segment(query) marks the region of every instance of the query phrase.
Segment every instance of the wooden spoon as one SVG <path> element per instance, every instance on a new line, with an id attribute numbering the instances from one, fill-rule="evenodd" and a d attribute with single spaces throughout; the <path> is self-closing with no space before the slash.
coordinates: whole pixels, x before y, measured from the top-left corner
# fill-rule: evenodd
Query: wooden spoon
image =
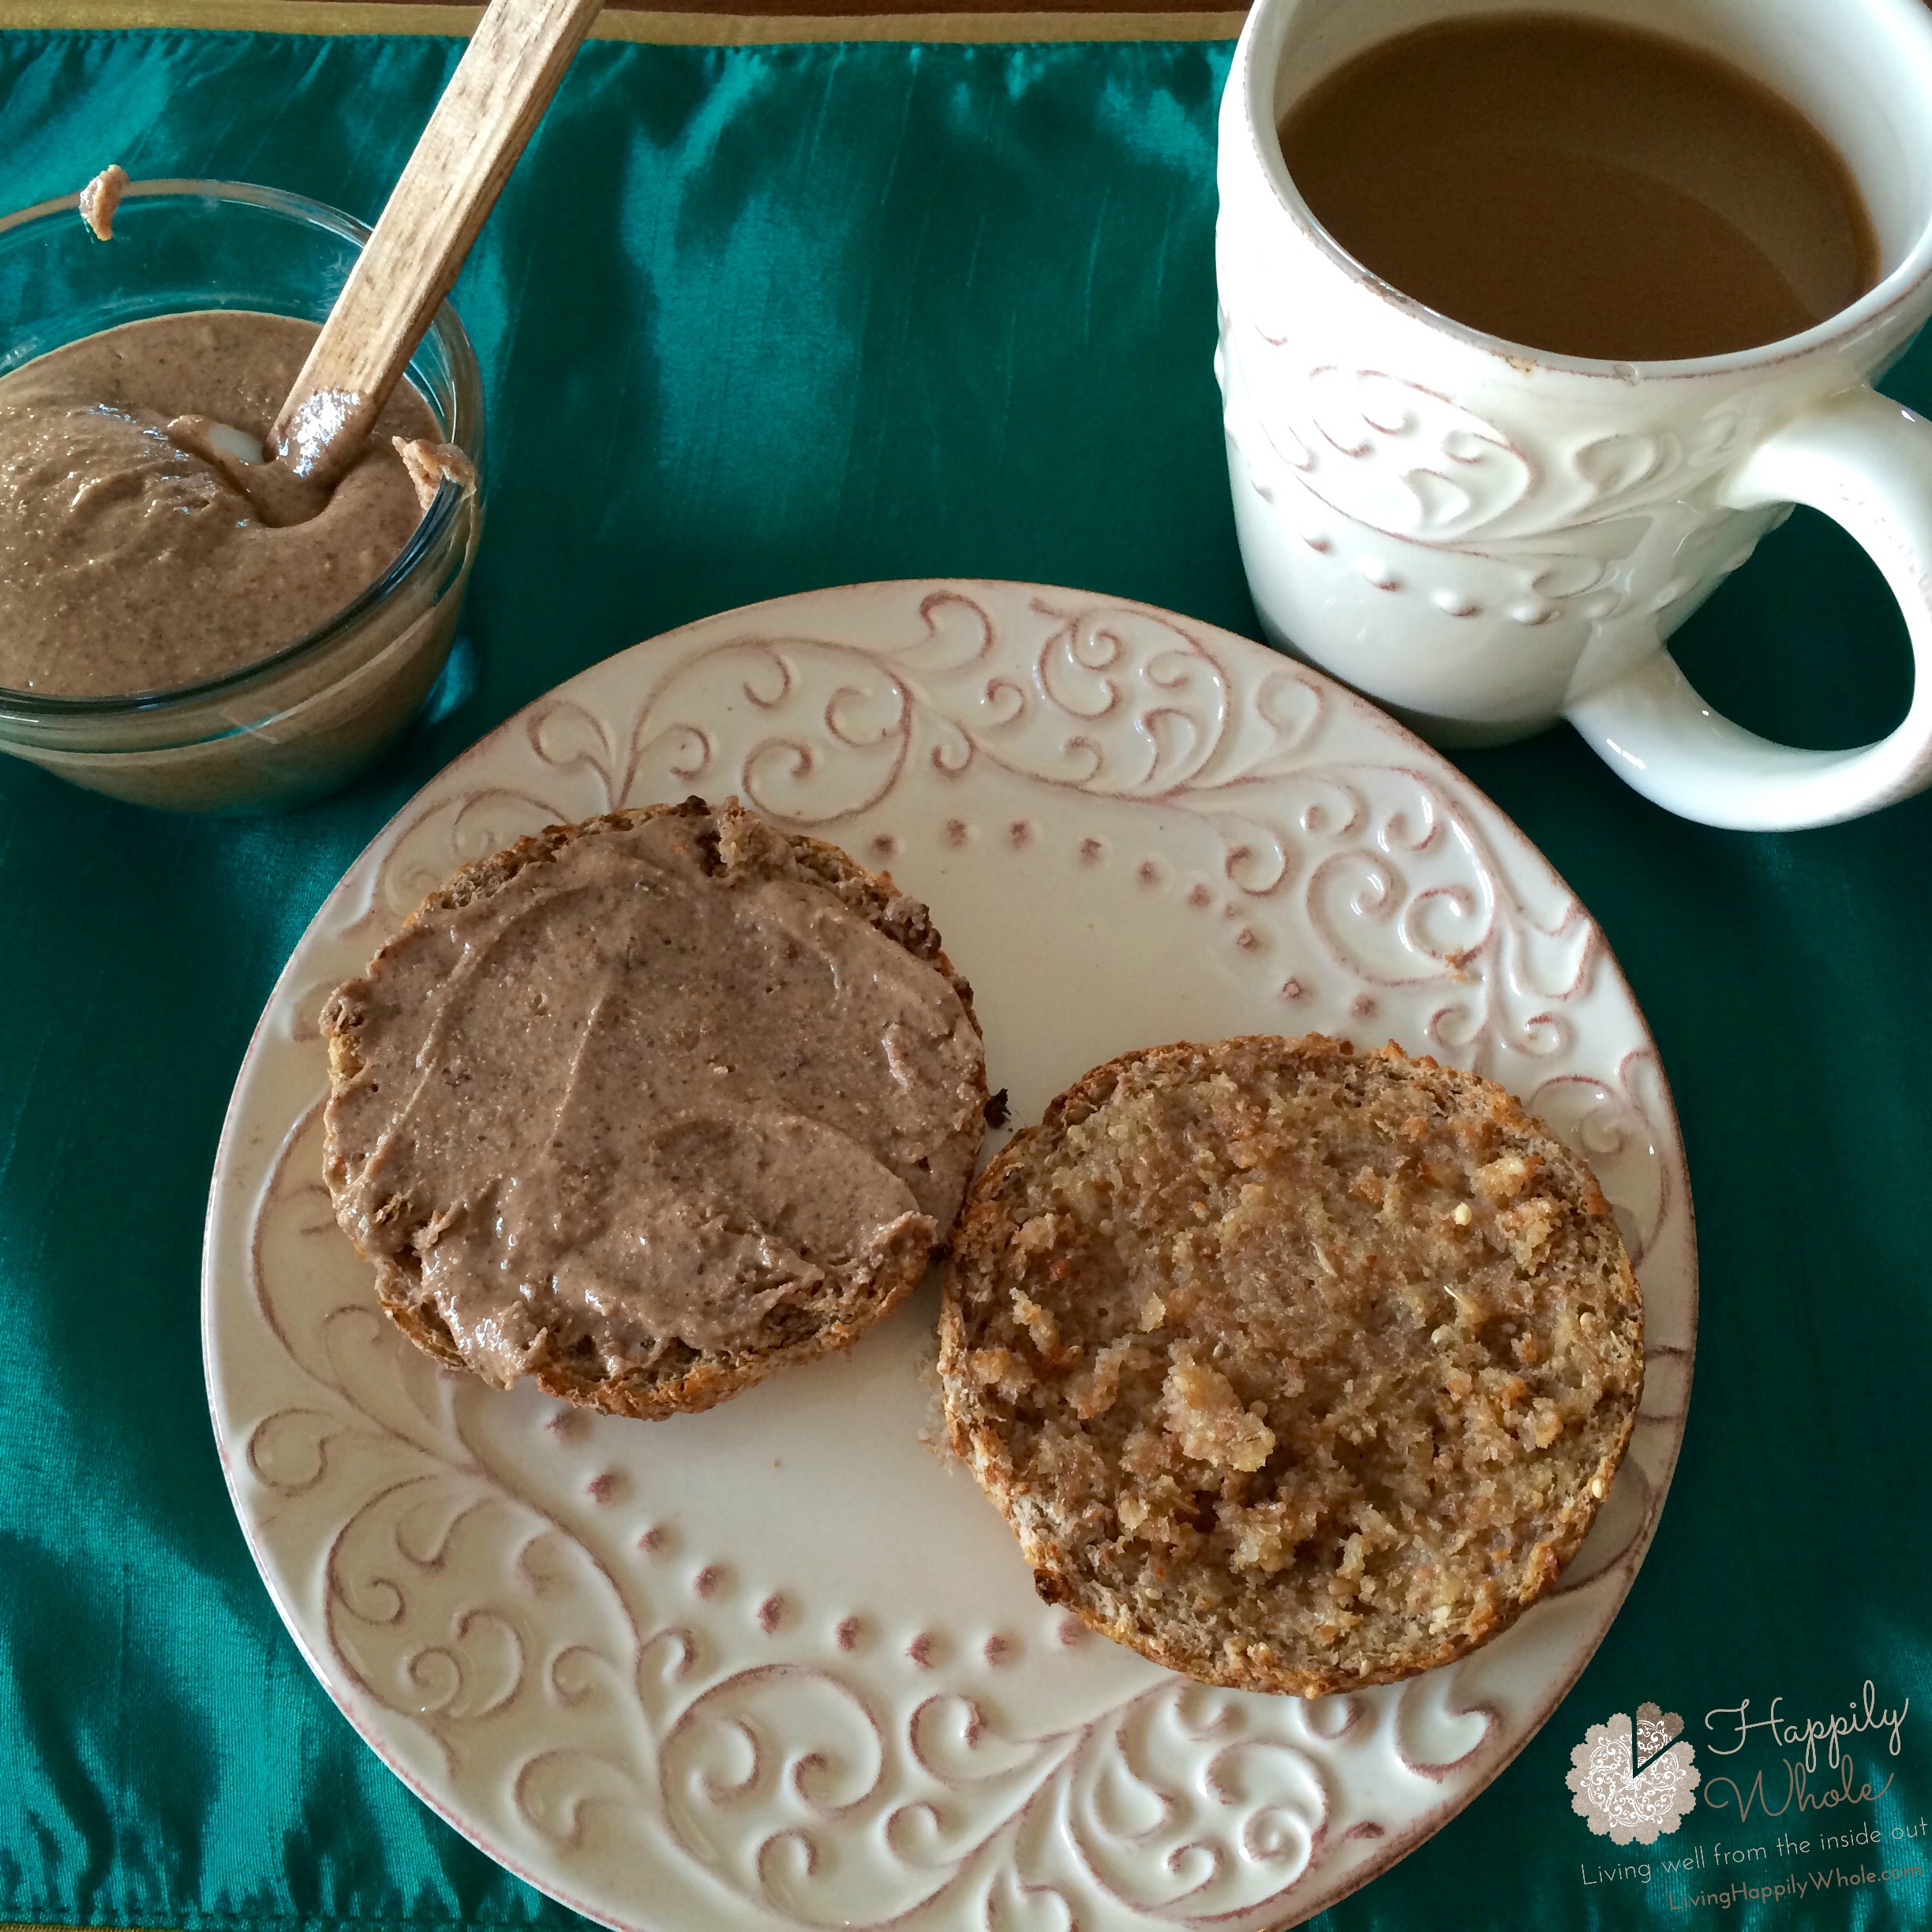
<path id="1" fill-rule="evenodd" d="M 492 0 L 336 301 L 275 424 L 266 453 L 277 459 L 249 478 L 252 497 L 269 469 L 285 473 L 269 489 L 298 511 L 304 496 L 318 502 L 339 478 L 367 439 L 601 5 L 602 0 Z"/>

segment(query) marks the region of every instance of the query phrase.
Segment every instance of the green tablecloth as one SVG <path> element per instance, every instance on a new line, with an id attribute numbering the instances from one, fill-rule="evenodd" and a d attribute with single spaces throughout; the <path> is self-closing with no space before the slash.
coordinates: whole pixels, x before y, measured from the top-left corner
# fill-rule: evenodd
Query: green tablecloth
<path id="1" fill-rule="evenodd" d="M 0 1918 L 197 1926 L 559 1924 L 570 1918 L 474 1853 L 392 1780 L 339 1719 L 277 1622 L 230 1513 L 204 1411 L 197 1314 L 200 1219 L 223 1105 L 257 1009 L 313 908 L 374 829 L 456 750 L 550 684 L 632 641 L 713 609 L 816 584 L 932 572 L 1037 578 L 1138 596 L 1249 633 L 1211 371 L 1213 118 L 1225 44 L 681 48 L 588 46 L 458 286 L 493 411 L 489 532 L 468 604 L 474 687 L 351 792 L 287 818 L 197 823 L 105 803 L 16 765 L 0 771 Z M 1561 868 L 1605 927 L 1654 1025 L 1683 1119 L 1702 1236 L 1703 1327 L 1685 1458 L 1652 1556 L 1604 1649 L 1541 1737 L 1461 1819 L 1323 1922 L 1338 1929 L 1688 1924 L 1917 1926 L 1931 1917 L 1921 1830 L 1932 1806 L 1932 1506 L 1925 1482 L 1932 1064 L 1923 1006 L 1932 932 L 1932 797 L 1846 828 L 1784 838 L 1715 834 L 1665 818 L 1562 733 L 1464 762 Z M 442 39 L 21 31 L 0 36 L 0 204 L 66 192 L 111 158 L 140 174 L 222 174 L 300 189 L 371 218 L 457 52 Z M 1749 724 L 1820 746 L 1858 743 L 1898 714 L 1910 680 L 1900 622 L 1849 542 L 1801 516 L 1693 624 L 1683 655 L 1705 690 Z M 1702 1802 L 1675 1837 L 1619 1851 L 1573 1815 L 1564 1774 L 1587 1726 L 1649 1701 L 1684 1715 L 1705 1777 Z M 1791 1755 L 1762 1731 L 1726 1758 L 1704 1713 L 1750 1699 L 1752 1716 L 1841 1713 L 1870 1680 L 1882 1705 L 1911 1702 L 1896 1754 L 1855 1738 L 1857 1784 L 1889 1785 L 1878 1799 L 1772 1818 L 1714 1807 L 1720 1773 L 1784 1800 Z M 1932 343 L 1893 376 L 1896 395 L 1932 404 Z M 1795 1901 L 1742 1893 L 1837 1872 Z M 1875 1824 L 1878 1844 L 1823 1846 Z"/>

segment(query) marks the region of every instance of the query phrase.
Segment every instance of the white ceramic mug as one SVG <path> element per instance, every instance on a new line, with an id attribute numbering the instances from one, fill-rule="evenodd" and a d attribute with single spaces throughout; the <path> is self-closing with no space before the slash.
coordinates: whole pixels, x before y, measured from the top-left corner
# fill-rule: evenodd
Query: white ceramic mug
<path id="1" fill-rule="evenodd" d="M 1869 388 L 1932 313 L 1932 14 L 1921 0 L 1256 0 L 1240 39 L 1220 110 L 1217 271 L 1222 314 L 1219 354 L 1237 528 L 1249 584 L 1268 637 L 1368 693 L 1441 744 L 1500 743 L 1567 718 L 1638 790 L 1676 812 L 1713 825 L 1762 829 L 1829 823 L 1867 812 L 1932 783 L 1932 427 Z M 1530 351 L 1456 324 L 1410 300 L 1356 263 L 1316 223 L 1289 177 L 1276 131 L 1282 114 L 1309 88 L 1367 47 L 1432 21 L 1515 10 L 1596 17 L 1655 30 L 1722 56 L 1800 107 L 1840 150 L 1863 189 L 1881 246 L 1881 279 L 1828 323 L 1769 346 L 1694 360 L 1620 365 Z M 1839 520 L 1870 552 L 1903 604 L 1915 655 L 1915 695 L 1904 722 L 1880 743 L 1845 753 L 1795 750 L 1754 736 L 1711 711 L 1679 672 L 1663 642 L 1796 501 Z"/>

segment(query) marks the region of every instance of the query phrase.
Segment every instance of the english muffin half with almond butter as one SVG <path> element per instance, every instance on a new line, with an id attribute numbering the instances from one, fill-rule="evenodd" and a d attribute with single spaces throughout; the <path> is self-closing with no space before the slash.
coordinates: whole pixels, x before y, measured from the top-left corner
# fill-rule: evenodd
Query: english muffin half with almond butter
<path id="1" fill-rule="evenodd" d="M 1313 1036 L 1177 1045 L 1129 1054 L 1086 1075 L 995 1157 L 970 1194 L 947 1272 L 940 1366 L 951 1442 L 1016 1530 L 1041 1596 L 1159 1663 L 1215 1684 L 1310 1696 L 1391 1681 L 1458 1657 L 1505 1627 L 1554 1579 L 1581 1544 L 1628 1441 L 1642 1388 L 1642 1312 L 1638 1284 L 1606 1203 L 1587 1166 L 1497 1085 L 1434 1062 Z"/>
<path id="2" fill-rule="evenodd" d="M 786 832 L 728 801 L 715 811 L 698 799 L 550 828 L 455 874 L 324 1009 L 330 1062 L 324 1171 L 339 1221 L 375 1271 L 381 1305 L 406 1335 L 440 1360 L 506 1387 L 523 1376 L 578 1404 L 645 1417 L 708 1407 L 779 1368 L 846 1346 L 906 1295 L 949 1234 L 977 1158 L 987 1098 L 983 1043 L 968 984 L 953 971 L 925 908 L 831 845 Z"/>

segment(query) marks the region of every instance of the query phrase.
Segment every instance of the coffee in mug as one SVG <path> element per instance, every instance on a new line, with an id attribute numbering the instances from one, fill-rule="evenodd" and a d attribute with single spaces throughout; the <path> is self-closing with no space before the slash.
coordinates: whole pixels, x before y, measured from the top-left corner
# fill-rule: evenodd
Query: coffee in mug
<path id="1" fill-rule="evenodd" d="M 1870 387 L 1932 313 L 1932 7 L 1904 0 L 1254 0 L 1236 50 L 1220 112 L 1216 250 L 1221 380 L 1236 529 L 1264 634 L 1350 682 L 1443 744 L 1500 743 L 1566 717 L 1631 785 L 1670 809 L 1713 824 L 1760 829 L 1833 822 L 1932 785 L 1932 427 Z M 1822 751 L 1769 743 L 1720 717 L 1683 677 L 1664 642 L 1795 501 L 1825 511 L 1863 544 L 1899 597 L 1915 655 L 1911 709 L 1887 737 L 1851 751 Z M 1347 200 L 1348 172 L 1397 169 Z M 1466 279 L 1440 286 L 1426 279 L 1432 260 Z M 1398 257 L 1404 238 L 1434 250 Z"/>
<path id="2" fill-rule="evenodd" d="M 1698 357 L 1747 349 L 1803 332 L 1847 307 L 1878 279 L 1878 247 L 1863 197 L 1845 161 L 1800 111 L 1727 62 L 1666 37 L 1601 20 L 1533 13 L 1457 18 L 1402 34 L 1356 57 L 1292 105 L 1279 127 L 1287 169 L 1312 212 L 1342 247 L 1376 275 L 1437 312 L 1493 336 L 1559 354 L 1628 361 Z"/>

